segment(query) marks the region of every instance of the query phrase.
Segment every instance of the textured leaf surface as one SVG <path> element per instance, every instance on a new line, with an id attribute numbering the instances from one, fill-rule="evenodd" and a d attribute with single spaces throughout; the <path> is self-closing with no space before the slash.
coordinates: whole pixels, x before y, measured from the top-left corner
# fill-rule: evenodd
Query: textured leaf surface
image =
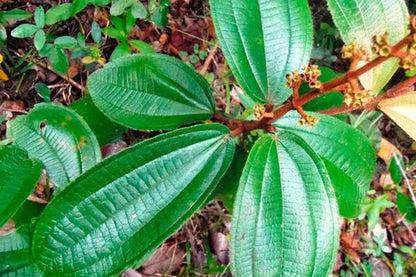
<path id="1" fill-rule="evenodd" d="M 229 138 L 229 130 L 221 125 L 211 124 L 191 127 L 164 134 L 138 144 L 106 159 L 73 182 L 68 188 L 58 195 L 45 210 L 38 223 L 34 239 L 34 252 L 39 265 L 51 276 L 72 276 L 75 272 L 80 276 L 115 276 L 128 267 L 140 264 L 146 256 L 175 231 L 205 202 L 228 167 L 233 157 L 235 145 L 233 140 Z"/>
<path id="2" fill-rule="evenodd" d="M 4 236 L 0 237 L 0 276 L 5 277 L 16 277 L 29 276 L 33 277 L 42 276 L 41 272 L 35 263 L 33 262 L 30 248 L 31 244 L 34 227 L 34 223 L 29 223 L 22 226 L 15 231 Z"/>
<path id="3" fill-rule="evenodd" d="M 230 247 L 234 276 L 239 277 L 260 276 L 264 277 L 273 276 L 327 276 L 331 270 L 337 252 L 339 231 L 338 224 L 338 213 L 335 196 L 325 166 L 317 154 L 299 137 L 290 133 L 280 132 L 277 136 L 265 135 L 257 141 L 251 151 L 242 176 L 234 208 Z"/>
<path id="4" fill-rule="evenodd" d="M 309 113 L 319 118 L 319 123 L 312 128 L 298 125 L 300 117 L 296 112 L 292 112 L 275 122 L 276 127 L 289 131 L 298 135 L 304 139 L 322 158 L 326 166 L 336 193 L 340 212 L 342 216 L 349 218 L 355 217 L 359 215 L 362 203 L 368 190 L 376 169 L 376 157 L 375 152 L 370 142 L 364 134 L 339 120 L 331 117 L 314 113 Z"/>
<path id="5" fill-rule="evenodd" d="M 8 134 L 9 138 L 13 139 L 17 145 L 28 152 L 30 158 L 37 159 L 42 162 L 48 174 L 56 189 L 60 190 L 71 181 L 77 177 L 82 173 L 100 161 L 101 155 L 97 140 L 87 124 L 83 121 L 81 117 L 71 110 L 62 106 L 51 104 L 38 104 L 32 109 L 28 115 L 20 116 L 16 119 L 10 122 L 8 129 Z"/>
<path id="6" fill-rule="evenodd" d="M 293 1 L 289 0 L 211 0 L 211 11 L 217 33 L 225 56 L 236 78 L 245 92 L 257 102 L 278 104 L 284 102 L 292 92 L 285 87 L 286 79 L 286 74 L 309 63 L 312 46 L 313 28 L 308 2 L 304 0 Z"/>
<path id="7" fill-rule="evenodd" d="M 99 110 L 95 105 L 92 100 L 91 96 L 88 94 L 81 99 L 71 104 L 69 107 L 74 110 L 84 119 L 91 129 L 95 135 L 100 145 L 104 145 L 119 139 L 126 130 L 126 128 L 112 121 Z"/>
<path id="8" fill-rule="evenodd" d="M 121 124 L 134 129 L 147 129 L 151 130 L 164 129 L 173 129 L 180 125 L 202 121 L 209 119 L 214 111 L 215 107 L 210 87 L 204 78 L 188 66 L 171 57 L 158 54 L 141 54 L 122 58 L 108 64 L 102 69 L 97 71 L 90 77 L 88 85 L 92 97 L 96 105 L 111 119 Z"/>
<path id="9" fill-rule="evenodd" d="M 40 177 L 42 166 L 40 162 L 34 160 L 28 159 L 27 154 L 22 150 L 13 146 L 6 146 L 0 149 L 0 203 L 0 228 L 8 221 L 24 202 L 31 193 Z"/>
<path id="10" fill-rule="evenodd" d="M 397 97 L 381 101 L 378 105 L 378 108 L 389 117 L 398 125 L 411 137 L 416 141 L 416 92 L 410 92 L 410 93 Z"/>
<path id="11" fill-rule="evenodd" d="M 389 32 L 389 42 L 394 45 L 407 34 L 408 17 L 408 13 L 405 1 L 401 0 L 327 0 L 329 9 L 332 15 L 335 24 L 339 30 L 343 39 L 346 44 L 356 41 L 361 45 L 368 48 L 369 54 L 374 35 L 382 34 L 385 32 Z M 390 59 L 374 69 L 374 70 L 364 76 L 361 80 L 366 89 L 373 90 L 378 93 L 388 82 L 398 67 L 399 59 Z"/>

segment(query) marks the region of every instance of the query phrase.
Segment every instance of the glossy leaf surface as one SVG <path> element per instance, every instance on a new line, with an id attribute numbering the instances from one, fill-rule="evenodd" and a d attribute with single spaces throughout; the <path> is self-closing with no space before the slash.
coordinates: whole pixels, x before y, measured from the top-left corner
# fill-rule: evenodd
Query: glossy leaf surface
<path id="1" fill-rule="evenodd" d="M 337 251 L 339 231 L 338 222 L 338 211 L 335 197 L 328 174 L 322 161 L 316 153 L 299 137 L 289 133 L 281 132 L 276 136 L 268 134 L 263 136 L 256 142 L 250 153 L 241 178 L 234 209 L 230 247 L 234 276 L 239 277 L 260 276 L 264 277 L 279 276 L 326 276 L 331 272 Z"/>
<path id="2" fill-rule="evenodd" d="M 326 166 L 335 190 L 341 215 L 348 218 L 352 218 L 359 215 L 363 201 L 368 190 L 376 169 L 376 157 L 375 152 L 370 142 L 364 134 L 339 120 L 331 117 L 314 113 L 309 113 L 319 118 L 319 123 L 312 128 L 299 125 L 300 116 L 295 112 L 291 112 L 274 123 L 276 127 L 289 131 L 302 137 L 320 156 L 323 160 Z"/>
<path id="3" fill-rule="evenodd" d="M 13 146 L 6 146 L 0 149 L 0 203 L 0 227 L 2 227 L 14 214 L 25 201 L 35 187 L 40 177 L 42 168 L 42 164 L 38 161 L 29 159 L 25 151 Z"/>
<path id="4" fill-rule="evenodd" d="M 54 198 L 42 215 L 37 226 L 34 239 L 34 253 L 41 268 L 50 276 L 64 276 L 76 273 L 81 276 L 116 276 L 125 269 L 139 264 L 161 243 L 181 226 L 205 202 L 228 167 L 232 159 L 235 146 L 227 128 L 221 125 L 209 124 L 181 129 L 149 139 L 108 158 L 78 178 L 65 190 Z"/>
<path id="5" fill-rule="evenodd" d="M 88 85 L 92 97 L 96 105 L 111 119 L 129 128 L 154 130 L 163 129 L 172 129 L 185 124 L 208 120 L 214 111 L 215 107 L 210 87 L 204 78 L 188 66 L 174 58 L 159 54 L 141 54 L 120 58 L 108 64 L 102 69 L 97 71 L 90 77 Z"/>
<path id="6" fill-rule="evenodd" d="M 374 35 L 380 35 L 386 32 L 389 32 L 389 42 L 394 45 L 407 34 L 408 18 L 409 14 L 404 0 L 327 0 L 329 9 L 332 15 L 335 24 L 339 30 L 344 41 L 347 44 L 355 41 L 368 49 L 370 54 Z M 360 79 L 366 89 L 378 92 L 385 86 L 398 68 L 399 59 L 390 59 L 374 69 Z"/>
<path id="7" fill-rule="evenodd" d="M 308 64 L 312 47 L 313 28 L 311 15 L 307 0 L 292 1 L 288 0 L 248 0 L 244 1 L 238 0 L 211 0 L 211 11 L 215 26 L 216 32 L 219 38 L 223 52 L 237 80 L 247 94 L 257 102 L 277 104 L 284 102 L 292 92 L 285 86 L 287 74 Z"/>
<path id="8" fill-rule="evenodd" d="M 62 106 L 42 103 L 35 106 L 28 115 L 20 116 L 9 123 L 8 130 L 8 135 L 10 139 L 14 140 L 17 145 L 28 152 L 30 158 L 37 159 L 42 162 L 52 182 L 57 190 L 61 190 L 71 181 L 101 160 L 101 154 L 97 140 L 91 130 L 81 117 L 71 110 Z"/>
<path id="9" fill-rule="evenodd" d="M 43 276 L 37 265 L 33 261 L 30 248 L 31 244 L 34 227 L 34 223 L 29 223 L 22 226 L 15 231 L 4 236 L 0 237 L 0 276 L 5 277 L 12 277 L 29 276 L 34 277 Z"/>

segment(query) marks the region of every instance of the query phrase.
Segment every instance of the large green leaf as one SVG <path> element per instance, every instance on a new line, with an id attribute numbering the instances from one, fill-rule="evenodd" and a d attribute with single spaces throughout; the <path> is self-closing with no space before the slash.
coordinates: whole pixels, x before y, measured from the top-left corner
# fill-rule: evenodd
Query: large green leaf
<path id="1" fill-rule="evenodd" d="M 102 69 L 95 72 L 89 79 L 88 85 L 92 97 L 96 105 L 111 119 L 121 124 L 134 129 L 146 129 L 150 130 L 165 129 L 173 129 L 180 125 L 208 120 L 215 110 L 215 106 L 210 87 L 206 80 L 187 65 L 171 57 L 159 54 L 141 54 L 121 58 L 109 63 Z"/>
<path id="2" fill-rule="evenodd" d="M 95 105 L 92 100 L 91 96 L 88 94 L 84 96 L 84 97 L 77 101 L 72 103 L 69 107 L 77 112 L 84 119 L 91 129 L 95 135 L 100 145 L 104 145 L 114 141 L 120 138 L 126 130 L 126 128 L 112 121 L 99 110 Z"/>
<path id="3" fill-rule="evenodd" d="M 228 167 L 233 157 L 235 145 L 226 127 L 216 124 L 206 124 L 182 129 L 158 136 L 140 143 L 106 159 L 73 182 L 70 186 L 56 197 L 45 210 L 38 223 L 34 239 L 34 252 L 37 260 L 48 276 L 64 276 L 76 274 L 80 276 L 115 276 L 128 267 L 138 265 L 161 243 L 174 232 L 205 202 Z"/>
<path id="4" fill-rule="evenodd" d="M 368 190 L 376 169 L 376 156 L 372 145 L 364 134 L 339 120 L 329 116 L 316 114 L 311 112 L 310 114 L 319 118 L 319 123 L 315 126 L 311 128 L 306 125 L 302 126 L 298 124 L 300 117 L 296 112 L 291 112 L 274 123 L 277 128 L 287 130 L 300 136 L 320 155 L 326 166 L 335 190 L 341 215 L 348 218 L 352 218 L 358 216 L 360 212 L 362 203 Z"/>
<path id="5" fill-rule="evenodd" d="M 0 228 L 8 221 L 25 201 L 33 190 L 40 177 L 42 168 L 42 164 L 35 160 L 28 159 L 27 154 L 22 150 L 13 146 L 6 146 L 0 149 L 0 203 Z"/>
<path id="6" fill-rule="evenodd" d="M 286 74 L 309 63 L 312 46 L 313 28 L 311 15 L 307 0 L 289 0 L 211 0 L 211 10 L 217 34 L 220 40 L 223 52 L 236 78 L 245 92 L 257 102 L 279 104 L 285 101 L 291 95 L 291 90 L 285 87 L 286 79 Z"/>
<path id="7" fill-rule="evenodd" d="M 15 231 L 4 236 L 0 237 L 0 276 L 5 277 L 14 277 L 29 276 L 33 277 L 42 276 L 41 272 L 37 266 L 33 261 L 31 253 L 31 244 L 34 227 L 34 222 L 22 226 Z"/>
<path id="8" fill-rule="evenodd" d="M 408 33 L 407 27 L 409 14 L 404 0 L 327 0 L 329 9 L 332 15 L 334 21 L 341 34 L 343 40 L 347 44 L 355 41 L 368 49 L 370 53 L 374 35 L 382 34 L 387 31 L 389 34 L 389 42 L 394 45 Z M 377 67 L 361 79 L 366 89 L 373 90 L 378 93 L 388 82 L 398 67 L 399 59 L 391 59 Z"/>
<path id="9" fill-rule="evenodd" d="M 260 276 L 264 277 L 273 276 L 314 276 L 319 277 L 326 276 L 331 272 L 337 251 L 339 234 L 338 213 L 335 196 L 325 166 L 317 154 L 298 136 L 281 131 L 277 136 L 268 134 L 260 138 L 255 144 L 250 153 L 241 178 L 234 209 L 230 249 L 234 276 L 239 277 Z"/>
<path id="10" fill-rule="evenodd" d="M 30 111 L 28 115 L 20 116 L 14 120 L 9 122 L 8 131 L 8 135 L 10 139 L 14 140 L 17 145 L 28 152 L 30 158 L 37 159 L 42 162 L 48 174 L 56 189 L 60 190 L 70 182 L 101 160 L 101 156 L 100 149 L 97 140 L 91 130 L 81 117 L 71 110 L 62 106 L 58 105 L 42 103 L 37 105 Z"/>

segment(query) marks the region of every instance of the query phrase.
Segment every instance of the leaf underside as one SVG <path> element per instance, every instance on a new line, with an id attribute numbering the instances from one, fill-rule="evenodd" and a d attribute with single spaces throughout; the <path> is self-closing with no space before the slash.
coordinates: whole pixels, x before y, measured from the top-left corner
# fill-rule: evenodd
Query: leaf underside
<path id="1" fill-rule="evenodd" d="M 334 22 L 341 34 L 343 41 L 347 44 L 355 41 L 368 49 L 371 54 L 371 46 L 373 42 L 373 36 L 382 34 L 388 31 L 390 44 L 395 44 L 407 34 L 408 18 L 409 15 L 405 1 L 401 0 L 327 0 L 329 11 L 331 12 Z M 372 90 L 376 93 L 380 91 L 388 82 L 398 68 L 399 59 L 390 59 L 372 70 L 369 74 L 364 75 L 361 79 L 365 89 Z"/>
<path id="2" fill-rule="evenodd" d="M 277 136 L 271 135 L 265 135 L 257 141 L 251 151 L 242 176 L 234 208 L 230 250 L 234 276 L 238 277 L 259 276 L 326 276 L 331 272 L 337 251 L 339 231 L 338 224 L 338 212 L 335 198 L 326 169 L 318 155 L 298 136 L 281 131 Z"/>
<path id="3" fill-rule="evenodd" d="M 48 274 L 55 276 L 72 276 L 75 272 L 81 276 L 115 276 L 127 268 L 139 264 L 161 243 L 181 226 L 206 200 L 211 193 L 231 162 L 235 146 L 234 141 L 229 138 L 229 131 L 226 127 L 216 124 L 208 124 L 181 129 L 149 139 L 106 159 L 73 182 L 68 188 L 54 198 L 42 215 L 35 231 L 33 251 L 40 267 Z"/>

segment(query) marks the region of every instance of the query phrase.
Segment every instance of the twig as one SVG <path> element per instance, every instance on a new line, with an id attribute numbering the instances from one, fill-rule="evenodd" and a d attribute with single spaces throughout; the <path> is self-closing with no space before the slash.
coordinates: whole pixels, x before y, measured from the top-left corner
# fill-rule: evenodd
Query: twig
<path id="1" fill-rule="evenodd" d="M 407 186 L 412 199 L 413 204 L 416 209 L 416 197 L 415 195 L 412 187 L 406 173 L 402 167 L 400 166 L 399 167 L 400 171 L 404 179 Z M 395 154 L 393 157 L 398 165 L 400 165 L 400 162 Z"/>
<path id="2" fill-rule="evenodd" d="M 219 46 L 219 42 L 217 41 L 215 45 L 211 50 L 206 60 L 205 61 L 203 66 L 200 72 L 201 75 L 205 75 L 208 69 L 208 68 L 213 60 L 214 57 L 217 51 Z"/>
<path id="3" fill-rule="evenodd" d="M 86 91 L 85 90 L 85 87 L 82 85 L 78 83 L 72 79 L 68 76 L 61 74 L 58 73 L 54 70 L 48 65 L 42 62 L 37 62 L 36 64 L 50 71 L 55 74 L 56 74 L 69 83 L 73 86 L 80 90 L 82 92 Z"/>

